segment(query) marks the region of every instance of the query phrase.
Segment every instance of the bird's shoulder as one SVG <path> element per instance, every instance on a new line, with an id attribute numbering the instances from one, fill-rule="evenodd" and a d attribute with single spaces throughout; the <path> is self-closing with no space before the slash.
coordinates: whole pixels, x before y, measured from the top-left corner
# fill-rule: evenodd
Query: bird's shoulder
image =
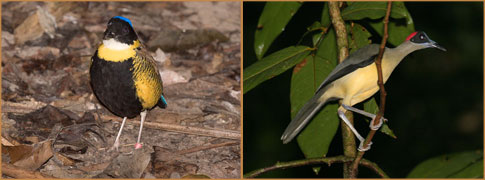
<path id="1" fill-rule="evenodd" d="M 379 50 L 379 44 L 370 44 L 368 45 L 363 47 L 357 50 L 353 53 L 348 56 L 343 62 L 338 65 L 342 66 L 345 66 L 351 64 L 357 64 L 362 63 L 372 57 L 378 54 Z"/>
<path id="2" fill-rule="evenodd" d="M 158 68 L 154 58 L 152 57 L 146 47 L 143 43 L 140 43 L 140 44 L 135 50 L 136 53 L 135 58 L 138 61 L 142 61 L 145 63 L 146 63 L 151 66 L 155 69 L 155 72 L 158 72 Z"/>
<path id="3" fill-rule="evenodd" d="M 379 44 L 371 44 L 366 46 L 365 46 L 357 50 L 353 53 L 349 55 L 346 59 L 336 66 L 323 82 L 321 84 L 317 90 L 316 93 L 322 89 L 327 85 L 344 76 L 356 70 L 356 69 L 364 67 L 372 63 L 377 55 L 379 50 Z"/>

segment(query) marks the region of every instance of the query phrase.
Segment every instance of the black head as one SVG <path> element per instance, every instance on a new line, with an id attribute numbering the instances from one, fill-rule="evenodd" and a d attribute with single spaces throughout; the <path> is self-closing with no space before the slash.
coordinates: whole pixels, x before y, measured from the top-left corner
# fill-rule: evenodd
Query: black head
<path id="1" fill-rule="evenodd" d="M 446 49 L 442 47 L 428 37 L 426 33 L 422 31 L 418 31 L 409 35 L 406 40 L 408 40 L 413 43 L 417 45 L 424 46 L 424 48 L 430 48 L 430 47 L 439 49 L 443 51 L 446 51 Z"/>
<path id="2" fill-rule="evenodd" d="M 133 28 L 131 21 L 127 18 L 119 16 L 114 17 L 109 20 L 106 31 L 105 30 L 103 39 L 106 40 L 113 38 L 118 41 L 126 44 L 130 44 L 130 45 L 134 43 L 134 41 L 138 39 L 136 33 Z"/>

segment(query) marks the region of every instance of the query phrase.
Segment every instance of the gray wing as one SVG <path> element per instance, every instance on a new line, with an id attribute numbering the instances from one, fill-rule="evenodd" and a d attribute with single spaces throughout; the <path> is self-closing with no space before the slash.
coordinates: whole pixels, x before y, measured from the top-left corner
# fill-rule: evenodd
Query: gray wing
<path id="1" fill-rule="evenodd" d="M 358 69 L 366 66 L 373 63 L 378 54 L 379 50 L 379 44 L 370 44 L 359 49 L 353 53 L 348 56 L 342 63 L 338 64 L 321 84 L 317 90 L 316 92 L 320 91 L 322 88 L 334 81 Z"/>

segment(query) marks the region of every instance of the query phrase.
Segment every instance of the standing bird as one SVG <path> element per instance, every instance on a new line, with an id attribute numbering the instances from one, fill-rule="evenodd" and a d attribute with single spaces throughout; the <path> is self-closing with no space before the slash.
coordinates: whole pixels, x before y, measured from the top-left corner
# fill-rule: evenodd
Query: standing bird
<path id="1" fill-rule="evenodd" d="M 124 125 L 127 118 L 133 118 L 140 114 L 141 118 L 140 128 L 135 149 L 141 148 L 140 140 L 144 121 L 146 117 L 147 111 L 157 106 L 161 108 L 166 108 L 167 103 L 163 95 L 163 84 L 157 67 L 152 56 L 149 55 L 145 48 L 140 42 L 130 20 L 126 17 L 116 16 L 109 20 L 106 31 L 104 32 L 103 41 L 92 57 L 92 61 L 90 71 L 91 85 L 94 93 L 100 102 L 109 110 L 114 114 L 124 118 L 113 146 L 114 150 L 119 148 L 119 139 Z"/>
<path id="2" fill-rule="evenodd" d="M 378 130 L 386 118 L 382 118 L 379 125 L 373 126 L 376 115 L 363 111 L 352 106 L 361 102 L 374 95 L 379 89 L 377 82 L 378 78 L 375 60 L 378 55 L 380 45 L 376 44 L 370 44 L 356 51 L 339 64 L 334 69 L 321 84 L 313 97 L 303 106 L 292 120 L 286 129 L 281 138 L 285 144 L 291 141 L 305 126 L 319 109 L 329 101 L 338 100 L 342 100 L 342 104 L 338 109 L 338 116 L 348 125 L 360 142 L 358 151 L 366 151 L 370 148 L 370 144 L 364 149 L 364 139 L 356 130 L 346 117 L 344 113 L 348 110 L 364 115 L 373 119 L 369 125 L 372 130 Z M 428 37 L 425 32 L 420 31 L 410 34 L 405 41 L 396 48 L 386 48 L 381 63 L 384 83 L 387 81 L 392 72 L 405 56 L 417 50 L 428 48 L 436 48 L 446 52 L 446 50 Z"/>

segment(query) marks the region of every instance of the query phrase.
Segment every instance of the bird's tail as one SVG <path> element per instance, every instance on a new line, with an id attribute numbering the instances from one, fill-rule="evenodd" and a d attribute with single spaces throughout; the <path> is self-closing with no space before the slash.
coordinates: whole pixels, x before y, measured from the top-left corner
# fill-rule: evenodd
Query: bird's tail
<path id="1" fill-rule="evenodd" d="M 285 144 L 291 141 L 305 126 L 312 118 L 315 114 L 329 99 L 326 99 L 322 101 L 319 101 L 319 99 L 323 93 L 318 93 L 312 97 L 299 111 L 289 124 L 281 137 L 282 142 Z"/>
<path id="2" fill-rule="evenodd" d="M 167 107 L 167 103 L 163 95 L 164 94 L 162 94 L 158 102 L 157 101 L 157 106 L 159 106 L 161 108 L 166 108 Z"/>

